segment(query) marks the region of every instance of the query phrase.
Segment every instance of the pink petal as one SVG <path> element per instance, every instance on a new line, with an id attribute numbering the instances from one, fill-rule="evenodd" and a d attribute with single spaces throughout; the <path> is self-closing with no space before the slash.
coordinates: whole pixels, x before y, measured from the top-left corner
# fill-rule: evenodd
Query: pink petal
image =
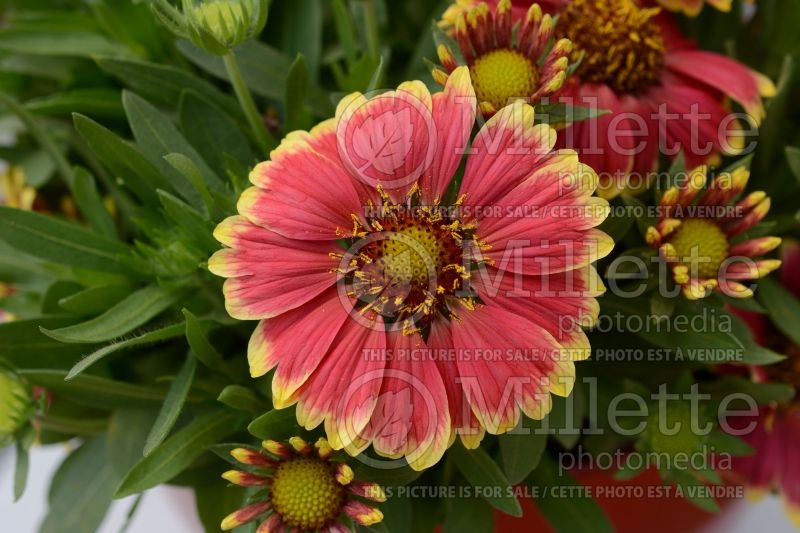
<path id="1" fill-rule="evenodd" d="M 587 266 L 580 269 L 544 276 L 524 276 L 499 270 L 489 267 L 473 278 L 475 287 L 483 301 L 493 300 L 501 307 L 510 311 L 543 328 L 558 341 L 560 345 L 570 350 L 574 359 L 585 359 L 589 356 L 590 346 L 582 326 L 592 326 L 596 321 L 600 310 L 596 297 L 603 293 L 604 287 L 593 267 Z"/>
<path id="2" fill-rule="evenodd" d="M 428 345 L 432 353 L 437 354 L 436 361 L 446 392 L 448 409 L 452 426 L 451 439 L 456 433 L 460 436 L 466 447 L 470 449 L 476 448 L 482 440 L 485 432 L 472 411 L 466 397 L 458 372 L 456 359 L 452 356 L 454 352 L 452 337 L 449 324 L 443 320 L 433 320 L 428 340 Z"/>
<path id="3" fill-rule="evenodd" d="M 800 299 L 800 245 L 795 241 L 784 241 L 781 251 L 781 258 L 783 262 L 780 277 L 781 282 L 796 298 Z"/>
<path id="4" fill-rule="evenodd" d="M 310 132 L 297 131 L 289 133 L 278 148 L 271 153 L 271 160 L 258 164 L 251 173 L 250 180 L 257 186 L 246 190 L 241 196 L 237 207 L 239 212 L 253 222 L 290 238 L 314 240 L 334 240 L 351 232 L 353 225 L 353 215 L 360 216 L 363 211 L 362 202 L 352 178 L 334 154 L 326 153 L 335 134 L 334 123 L 327 121 Z"/>
<path id="5" fill-rule="evenodd" d="M 648 106 L 653 117 L 649 122 L 649 127 L 655 134 L 670 158 L 676 157 L 679 152 L 683 153 L 687 168 L 693 168 L 705 163 L 714 155 L 724 151 L 735 152 L 736 148 L 729 139 L 730 131 L 736 124 L 728 124 L 728 131 L 721 128 L 729 114 L 715 94 L 701 88 L 694 87 L 664 75 L 664 85 L 650 88 L 641 99 Z M 697 133 L 692 132 L 692 120 Z"/>
<path id="6" fill-rule="evenodd" d="M 612 89 L 605 84 L 568 84 L 559 96 L 559 101 L 568 105 L 591 108 L 597 110 L 608 110 L 611 112 L 593 119 L 574 123 L 559 133 L 557 147 L 573 148 L 578 152 L 581 161 L 596 170 L 600 178 L 602 191 L 607 191 L 604 196 L 613 196 L 624 186 L 628 174 L 633 168 L 635 154 L 633 149 L 645 139 L 634 135 L 640 125 L 621 114 L 625 110 Z M 617 132 L 612 136 L 611 131 Z"/>
<path id="7" fill-rule="evenodd" d="M 437 199 L 441 199 L 457 169 L 463 155 L 466 151 L 476 112 L 476 97 L 469 76 L 469 70 L 463 66 L 454 70 L 448 78 L 443 92 L 434 94 L 432 99 L 433 117 L 437 133 L 437 141 L 434 159 L 429 171 L 424 174 L 420 182 L 423 203 L 432 203 Z"/>
<path id="8" fill-rule="evenodd" d="M 353 176 L 363 183 L 373 188 L 382 187 L 396 201 L 402 201 L 410 189 L 431 165 L 437 144 L 436 129 L 433 119 L 431 96 L 424 84 L 417 82 L 404 82 L 394 91 L 381 94 L 368 100 L 358 92 L 344 98 L 337 108 L 337 139 L 340 157 Z"/>
<path id="9" fill-rule="evenodd" d="M 761 99 L 762 93 L 770 97 L 774 91 L 774 87 L 768 79 L 734 60 L 722 55 L 701 50 L 673 50 L 665 54 L 664 59 L 666 68 L 703 83 L 721 92 L 742 105 L 747 113 L 755 119 L 756 124 L 760 123 L 765 114 Z"/>
<path id="10" fill-rule="evenodd" d="M 278 408 L 285 407 L 296 391 L 316 368 L 328 350 L 334 339 L 352 310 L 352 302 L 348 299 L 340 300 L 338 290 L 334 287 L 302 306 L 271 319 L 261 321 L 252 335 L 248 349 L 248 357 L 252 377 L 262 376 L 277 365 L 278 367 L 272 382 L 273 400 Z"/>
<path id="11" fill-rule="evenodd" d="M 214 232 L 216 239 L 231 247 L 218 251 L 209 259 L 208 268 L 212 273 L 229 278 L 224 285 L 226 308 L 232 317 L 244 320 L 270 318 L 297 307 L 312 299 L 336 281 L 336 276 L 332 271 L 337 265 L 337 261 L 328 255 L 338 249 L 334 243 L 293 240 L 253 224 L 242 216 L 233 216 L 222 222 Z"/>
<path id="12" fill-rule="evenodd" d="M 460 191 L 462 195 L 466 194 L 464 205 L 467 209 L 477 206 L 488 206 L 519 184 L 551 151 L 555 143 L 555 131 L 546 124 L 534 125 L 534 108 L 517 100 L 516 102 L 503 108 L 485 123 L 476 136 L 471 147 Z"/>
<path id="13" fill-rule="evenodd" d="M 422 470 L 438 462 L 446 450 L 450 434 L 450 420 L 449 413 L 440 409 L 447 401 L 446 391 L 435 361 L 419 334 L 405 335 L 397 330 L 387 333 L 390 358 L 386 366 L 379 397 L 370 421 L 364 432 L 364 438 L 372 441 L 376 452 L 389 457 L 405 457 L 413 469 Z"/>
<path id="14" fill-rule="evenodd" d="M 502 433 L 512 429 L 518 424 L 521 408 L 528 417 L 542 419 L 551 408 L 550 391 L 567 395 L 572 384 L 561 380 L 574 378 L 574 367 L 570 361 L 560 361 L 560 346 L 547 331 L 491 301 L 486 305 L 473 310 L 461 309 L 455 310 L 460 319 L 451 323 L 452 336 L 459 376 L 474 414 L 489 433 Z"/>
<path id="15" fill-rule="evenodd" d="M 500 269 L 533 275 L 570 270 L 602 258 L 610 252 L 614 242 L 606 234 L 593 228 L 601 223 L 609 213 L 606 200 L 591 196 L 597 183 L 596 176 L 591 169 L 579 163 L 575 154 L 552 155 L 547 164 L 533 170 L 525 181 L 495 203 L 502 215 L 482 218 L 476 232 L 479 239 L 491 247 L 482 254 L 491 258 Z"/>
<path id="16" fill-rule="evenodd" d="M 312 429 L 325 420 L 328 439 L 333 449 L 340 449 L 354 439 L 365 427 L 374 409 L 386 362 L 386 335 L 381 317 L 370 317 L 373 322 L 369 325 L 360 321 L 368 318 L 358 315 L 361 320 L 352 317 L 344 323 L 323 360 L 298 392 L 297 419 L 305 428 Z"/>

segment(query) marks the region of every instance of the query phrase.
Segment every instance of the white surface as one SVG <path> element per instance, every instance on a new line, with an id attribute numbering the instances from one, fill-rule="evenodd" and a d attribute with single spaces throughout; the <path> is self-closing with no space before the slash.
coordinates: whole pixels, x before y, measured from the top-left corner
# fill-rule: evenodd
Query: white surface
<path id="1" fill-rule="evenodd" d="M 10 449 L 0 453 L 0 516 L 2 520 L 0 530 L 17 533 L 35 533 L 46 511 L 46 497 L 50 478 L 66 454 L 66 448 L 57 446 L 33 449 L 31 456 L 31 470 L 27 492 L 18 503 L 12 505 L 12 484 L 14 453 Z M 192 494 L 189 490 L 167 487 L 159 487 L 146 493 L 127 533 L 204 533 L 196 516 Z M 756 504 L 744 502 L 725 512 L 716 523 L 704 529 L 701 533 L 750 533 L 754 531 L 768 531 L 772 533 L 789 533 L 799 531 L 791 526 L 785 516 L 779 498 L 769 497 Z M 129 498 L 115 502 L 100 529 L 99 533 L 118 533 L 134 499 Z"/>
<path id="2" fill-rule="evenodd" d="M 0 516 L 2 520 L 0 531 L 19 533 L 36 533 L 47 509 L 47 493 L 50 479 L 67 453 L 67 448 L 58 445 L 31 450 L 31 469 L 26 492 L 19 502 L 12 504 L 14 452 L 9 449 L 0 453 Z M 188 490 L 170 487 L 159 487 L 146 493 L 129 528 L 126 533 L 203 533 L 203 529 L 197 519 L 192 493 Z M 131 497 L 114 502 L 100 529 L 99 533 L 119 533 L 135 498 Z"/>

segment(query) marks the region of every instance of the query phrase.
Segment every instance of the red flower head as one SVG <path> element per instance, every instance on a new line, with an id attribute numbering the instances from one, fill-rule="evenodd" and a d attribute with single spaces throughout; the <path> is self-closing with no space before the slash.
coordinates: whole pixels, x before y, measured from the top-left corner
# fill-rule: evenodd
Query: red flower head
<path id="1" fill-rule="evenodd" d="M 736 155 L 744 148 L 743 119 L 757 126 L 765 115 L 761 97 L 772 97 L 777 90 L 769 79 L 726 56 L 698 49 L 693 42 L 682 36 L 669 14 L 663 13 L 658 5 L 637 0 L 543 0 L 540 6 L 559 17 L 552 36 L 571 41 L 569 59 L 580 63 L 572 76 L 568 77 L 556 99 L 569 105 L 611 111 L 599 117 L 574 123 L 560 134 L 558 146 L 576 148 L 583 161 L 598 172 L 600 179 L 599 195 L 610 198 L 629 186 L 635 188 L 645 184 L 649 173 L 656 170 L 660 153 L 672 158 L 682 152 L 689 168 L 716 161 L 720 154 Z M 693 12 L 700 2 L 685 0 L 664 0 L 663 5 Z M 466 10 L 466 4 L 461 2 L 446 13 L 445 26 L 458 21 L 458 14 Z M 741 105 L 748 117 L 731 115 L 727 98 Z M 723 9 L 727 2 L 714 2 Z M 485 42 L 494 42 L 491 36 Z"/>
<path id="2" fill-rule="evenodd" d="M 248 354 L 252 376 L 262 376 L 274 368 L 273 402 L 279 409 L 296 403 L 298 421 L 309 430 L 323 423 L 332 446 L 356 455 L 372 443 L 377 452 L 391 458 L 403 457 L 418 470 L 436 463 L 457 433 L 468 446 L 477 446 L 485 430 L 498 434 L 516 427 L 522 413 L 540 419 L 551 409 L 550 394 L 569 395 L 574 377 L 574 361 L 589 357 L 589 344 L 582 327 L 594 323 L 599 309 L 595 297 L 604 290 L 591 263 L 609 253 L 614 242 L 596 227 L 609 214 L 607 201 L 593 196 L 598 177 L 570 150 L 554 150 L 556 132 L 547 124 L 534 124 L 534 108 L 520 101 L 502 109 L 484 124 L 470 145 L 462 178 L 455 179 L 475 121 L 476 99 L 467 66 L 450 73 L 443 92 L 431 95 L 422 82 L 408 82 L 370 99 L 357 92 L 340 101 L 335 117 L 306 132 L 294 131 L 250 174 L 252 185 L 238 201 L 239 214 L 220 223 L 214 236 L 227 247 L 210 258 L 209 270 L 225 278 L 226 309 L 235 318 L 261 321 L 251 337 Z"/>
<path id="3" fill-rule="evenodd" d="M 734 311 L 747 322 L 758 342 L 786 356 L 784 360 L 771 365 L 751 368 L 754 379 L 758 380 L 792 385 L 795 389 L 795 398 L 786 402 L 761 408 L 755 429 L 742 437 L 755 450 L 752 455 L 735 458 L 732 467 L 733 481 L 746 484 L 755 495 L 774 490 L 780 492 L 786 505 L 790 518 L 795 525 L 800 526 L 800 447 L 800 403 L 797 399 L 797 392 L 800 388 L 800 345 L 785 335 L 764 315 L 738 310 Z M 800 300 L 800 243 L 786 242 L 782 247 L 783 267 L 780 274 L 781 285 L 795 297 Z"/>

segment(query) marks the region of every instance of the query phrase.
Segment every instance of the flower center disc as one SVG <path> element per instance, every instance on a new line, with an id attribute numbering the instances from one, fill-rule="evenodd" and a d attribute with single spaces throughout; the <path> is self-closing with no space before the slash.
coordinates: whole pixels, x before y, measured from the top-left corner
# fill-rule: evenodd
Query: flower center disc
<path id="1" fill-rule="evenodd" d="M 415 209 L 413 213 L 405 212 L 401 206 L 390 206 L 386 216 L 370 220 L 371 231 L 361 242 L 354 263 L 353 295 L 390 322 L 403 321 L 418 313 L 428 315 L 437 310 L 444 311 L 444 297 L 456 293 L 462 286 L 463 279 L 468 276 L 463 265 L 463 253 L 464 229 L 457 220 L 452 220 L 441 213 L 423 208 Z"/>
<path id="2" fill-rule="evenodd" d="M 660 29 L 652 18 L 659 13 L 659 8 L 642 8 L 636 0 L 572 0 L 560 16 L 556 29 L 557 36 L 569 38 L 573 43 L 572 61 L 577 61 L 583 52 L 583 59 L 576 73 L 584 82 L 605 83 L 618 93 L 636 93 L 658 82 L 663 64 L 664 44 Z"/>
<path id="3" fill-rule="evenodd" d="M 497 110 L 505 106 L 510 98 L 527 97 L 531 96 L 534 92 L 538 82 L 538 73 L 536 67 L 527 58 L 517 51 L 509 49 L 497 49 L 478 57 L 470 67 L 470 74 L 478 101 L 489 101 Z"/>
<path id="4" fill-rule="evenodd" d="M 689 267 L 691 276 L 696 271 L 700 279 L 716 278 L 721 265 L 728 255 L 729 244 L 726 236 L 717 224 L 701 219 L 687 219 L 682 221 L 680 225 L 670 237 L 668 242 L 674 247 L 678 260 L 683 264 Z"/>
<path id="5" fill-rule="evenodd" d="M 344 489 L 337 482 L 329 466 L 316 458 L 300 457 L 280 463 L 275 472 L 271 492 L 271 504 L 287 526 L 305 531 L 318 530 L 339 516 L 345 497 Z"/>

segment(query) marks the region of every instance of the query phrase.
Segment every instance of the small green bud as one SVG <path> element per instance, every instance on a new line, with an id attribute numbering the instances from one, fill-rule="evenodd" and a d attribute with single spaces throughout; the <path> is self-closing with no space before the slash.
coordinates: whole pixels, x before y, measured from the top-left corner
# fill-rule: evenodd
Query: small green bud
<path id="1" fill-rule="evenodd" d="M 177 35 L 189 39 L 197 46 L 215 55 L 225 55 L 232 49 L 260 33 L 266 23 L 269 0 L 183 0 L 181 12 L 164 0 L 156 0 L 152 5 L 155 12 L 164 23 Z"/>
<path id="2" fill-rule="evenodd" d="M 12 442 L 14 436 L 28 420 L 33 411 L 33 401 L 31 395 L 30 387 L 15 374 L 8 370 L 0 369 L 0 448 L 4 447 Z"/>
<path id="3" fill-rule="evenodd" d="M 702 430 L 708 421 L 702 408 L 698 408 L 693 411 L 689 402 L 672 402 L 666 405 L 666 409 L 661 409 L 661 406 L 654 406 L 650 411 L 646 427 L 638 446 L 640 450 L 673 456 L 679 453 L 691 454 L 701 452 L 708 436 Z"/>

